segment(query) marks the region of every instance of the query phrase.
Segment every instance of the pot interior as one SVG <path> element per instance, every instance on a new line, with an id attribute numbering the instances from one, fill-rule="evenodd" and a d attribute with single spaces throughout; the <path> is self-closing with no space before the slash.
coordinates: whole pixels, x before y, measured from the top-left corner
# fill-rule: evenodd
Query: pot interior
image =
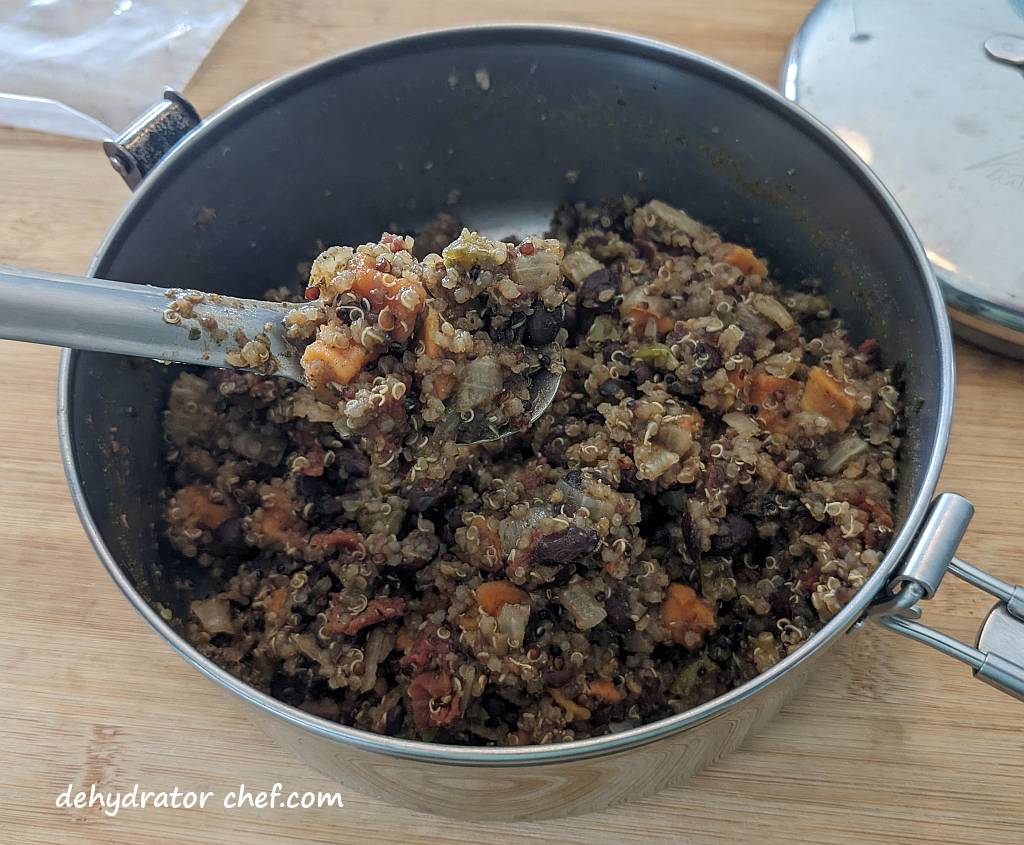
<path id="1" fill-rule="evenodd" d="M 153 173 L 115 227 L 92 268 L 97 276 L 258 298 L 268 288 L 298 281 L 297 265 L 315 257 L 319 245 L 373 241 L 384 230 L 411 232 L 440 211 L 456 210 L 467 224 L 497 235 L 538 233 L 561 202 L 629 194 L 665 200 L 767 256 L 786 283 L 817 276 L 857 338 L 877 337 L 886 364 L 901 366 L 910 417 L 901 466 L 899 513 L 904 516 L 927 481 L 928 465 L 943 448 L 942 317 L 911 241 L 864 175 L 818 134 L 767 94 L 704 62 L 649 44 L 602 34 L 553 30 L 491 29 L 427 35 L 343 56 L 273 85 L 226 110 L 189 138 Z M 179 614 L 190 597 L 173 584 L 185 574 L 200 594 L 212 588 L 190 561 L 179 558 L 161 538 L 161 411 L 176 367 L 100 354 L 76 353 L 71 357 L 66 399 L 71 453 L 85 505 L 106 547 L 144 599 L 169 603 Z"/>

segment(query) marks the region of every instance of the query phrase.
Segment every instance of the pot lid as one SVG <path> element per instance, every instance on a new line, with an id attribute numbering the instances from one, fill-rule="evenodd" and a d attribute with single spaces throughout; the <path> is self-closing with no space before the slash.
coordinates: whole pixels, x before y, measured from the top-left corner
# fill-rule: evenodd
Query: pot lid
<path id="1" fill-rule="evenodd" d="M 956 332 L 964 337 L 1006 354 L 1024 358 L 1024 0 L 976 0 L 970 3 L 949 3 L 939 0 L 821 0 L 793 40 L 780 80 L 784 94 L 830 126 L 882 179 L 915 227 L 941 284 Z"/>

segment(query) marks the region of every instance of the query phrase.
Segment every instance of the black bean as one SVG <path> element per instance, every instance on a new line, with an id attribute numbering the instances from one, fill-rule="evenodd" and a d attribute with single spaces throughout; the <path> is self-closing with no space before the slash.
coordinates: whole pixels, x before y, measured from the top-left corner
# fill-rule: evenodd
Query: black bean
<path id="1" fill-rule="evenodd" d="M 336 456 L 335 465 L 340 470 L 344 470 L 348 476 L 366 477 L 369 473 L 370 465 L 369 459 L 361 452 L 354 449 L 338 449 L 334 452 Z"/>
<path id="2" fill-rule="evenodd" d="M 271 695 L 287 704 L 295 706 L 300 705 L 305 700 L 309 687 L 310 677 L 307 672 L 299 672 L 293 675 L 277 670 L 272 676 L 270 686 Z"/>
<path id="3" fill-rule="evenodd" d="M 545 685 L 549 687 L 560 688 L 565 686 L 575 678 L 577 672 L 576 667 L 570 663 L 566 665 L 561 669 L 555 669 L 546 671 L 542 674 L 542 678 Z"/>
<path id="4" fill-rule="evenodd" d="M 492 727 L 496 727 L 516 717 L 515 709 L 504 698 L 499 695 L 491 693 L 486 693 L 481 700 L 481 705 L 483 709 L 487 714 L 488 718 L 487 722 Z"/>
<path id="5" fill-rule="evenodd" d="M 527 318 L 523 340 L 525 344 L 535 347 L 544 346 L 553 342 L 562 324 L 562 316 L 559 310 L 550 311 L 537 304 L 533 313 Z"/>
<path id="6" fill-rule="evenodd" d="M 739 553 L 745 550 L 754 539 L 756 533 L 753 524 L 745 517 L 734 514 L 728 514 L 722 522 L 722 526 L 725 530 L 711 537 L 711 550 L 717 554 Z"/>
<path id="7" fill-rule="evenodd" d="M 598 313 L 610 313 L 616 310 L 619 285 L 619 277 L 608 268 L 601 268 L 588 276 L 581 284 L 577 294 L 577 304 L 584 309 Z"/>
<path id="8" fill-rule="evenodd" d="M 598 393 L 601 398 L 612 401 L 618 401 L 627 396 L 636 396 L 636 391 L 633 385 L 622 379 L 610 378 L 603 381 L 598 388 Z"/>
<path id="9" fill-rule="evenodd" d="M 296 483 L 297 488 L 299 493 L 304 497 L 311 500 L 318 496 L 326 494 L 330 489 L 330 485 L 323 477 L 319 477 L 300 475 Z"/>
<path id="10" fill-rule="evenodd" d="M 399 702 L 389 709 L 386 715 L 383 728 L 383 733 L 388 736 L 394 736 L 398 734 L 402 727 L 404 719 L 404 710 L 402 704 Z"/>
<path id="11" fill-rule="evenodd" d="M 325 496 L 315 501 L 315 508 L 317 513 L 324 516 L 336 516 L 343 512 L 343 508 L 342 499 L 335 496 Z"/>
<path id="12" fill-rule="evenodd" d="M 561 564 L 573 561 L 591 552 L 597 547 L 599 539 L 595 529 L 570 526 L 562 531 L 544 536 L 535 542 L 531 552 L 531 562 L 538 565 Z"/>
<path id="13" fill-rule="evenodd" d="M 233 517 L 223 521 L 214 532 L 214 537 L 219 551 L 225 554 L 236 554 L 246 551 L 248 547 L 244 537 L 244 525 L 241 517 Z"/>
<path id="14" fill-rule="evenodd" d="M 565 483 L 571 487 L 578 490 L 582 489 L 583 479 L 583 473 L 578 469 L 572 469 L 564 477 Z"/>
<path id="15" fill-rule="evenodd" d="M 689 494 L 684 487 L 667 490 L 659 496 L 659 501 L 663 507 L 672 513 L 679 514 L 686 512 L 686 504 L 689 498 Z"/>
<path id="16" fill-rule="evenodd" d="M 444 483 L 419 480 L 411 485 L 406 494 L 409 510 L 413 513 L 422 514 L 434 507 L 451 492 L 450 487 Z"/>
<path id="17" fill-rule="evenodd" d="M 619 489 L 623 492 L 639 495 L 645 492 L 646 488 L 643 482 L 639 480 L 636 468 L 633 466 L 621 470 L 620 477 Z"/>
<path id="18" fill-rule="evenodd" d="M 628 633 L 634 629 L 634 622 L 630 617 L 626 603 L 617 592 L 611 592 L 604 602 L 604 608 L 606 612 L 608 625 L 615 631 L 621 634 Z"/>
<path id="19" fill-rule="evenodd" d="M 641 691 L 637 703 L 643 716 L 649 717 L 655 714 L 659 714 L 667 708 L 667 702 L 663 691 L 657 687 L 649 686 L 645 686 Z"/>
<path id="20" fill-rule="evenodd" d="M 651 380 L 655 374 L 653 369 L 648 364 L 641 362 L 633 364 L 631 371 L 631 378 L 639 385 L 645 383 Z"/>
<path id="21" fill-rule="evenodd" d="M 708 360 L 703 369 L 707 372 L 713 372 L 722 366 L 722 356 L 718 348 L 712 345 L 707 345 L 704 351 L 708 358 Z"/>
<path id="22" fill-rule="evenodd" d="M 654 260 L 657 251 L 655 246 L 652 242 L 642 239 L 637 239 L 632 243 L 637 250 L 638 255 L 646 261 L 650 262 Z"/>

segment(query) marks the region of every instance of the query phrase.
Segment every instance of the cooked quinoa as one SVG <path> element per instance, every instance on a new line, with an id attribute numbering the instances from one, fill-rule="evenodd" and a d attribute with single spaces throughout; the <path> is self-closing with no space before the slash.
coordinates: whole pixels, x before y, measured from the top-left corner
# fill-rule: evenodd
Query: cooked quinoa
<path id="1" fill-rule="evenodd" d="M 578 205 L 558 210 L 550 236 L 505 245 L 465 231 L 447 248 L 414 258 L 412 240 L 386 234 L 378 244 L 327 250 L 313 263 L 305 306 L 292 319 L 293 335 L 306 349 L 312 387 L 229 369 L 181 374 L 171 388 L 166 424 L 171 481 L 167 496 L 167 536 L 178 551 L 208 569 L 221 591 L 191 603 L 191 617 L 180 621 L 192 645 L 240 679 L 308 712 L 376 733 L 449 743 L 515 745 L 565 741 L 618 731 L 689 709 L 748 680 L 800 647 L 845 604 L 876 569 L 890 540 L 901 406 L 891 372 L 880 367 L 873 339 L 854 345 L 814 282 L 784 290 L 761 257 L 657 199 L 641 206 L 628 198 L 596 207 Z M 542 363 L 537 348 L 559 348 L 566 369 L 554 404 L 532 427 L 493 444 L 456 446 L 443 422 L 474 361 L 498 357 L 503 381 Z M 483 404 L 514 424 L 523 396 L 515 388 L 491 392 Z M 333 349 L 360 359 L 359 367 L 337 370 Z M 388 273 L 400 290 L 361 278 Z M 438 375 L 454 375 L 452 391 L 438 390 Z M 383 304 L 397 305 L 380 333 Z M 377 390 L 385 400 L 359 404 Z"/>
<path id="2" fill-rule="evenodd" d="M 527 317 L 537 310 L 561 308 L 568 294 L 561 272 L 563 248 L 557 239 L 529 238 L 514 246 L 465 230 L 439 254 L 429 253 L 419 260 L 412 253 L 414 239 L 385 233 L 378 244 L 327 249 L 314 260 L 304 297 L 310 304 L 292 310 L 285 319 L 289 339 L 307 344 L 300 360 L 308 383 L 341 436 L 358 437 L 374 461 L 384 463 L 413 453 L 442 457 L 444 478 L 457 463 L 457 442 L 471 442 L 529 428 L 532 416 L 531 377 L 543 368 L 561 374 L 555 325 L 545 338 L 533 331 Z"/>

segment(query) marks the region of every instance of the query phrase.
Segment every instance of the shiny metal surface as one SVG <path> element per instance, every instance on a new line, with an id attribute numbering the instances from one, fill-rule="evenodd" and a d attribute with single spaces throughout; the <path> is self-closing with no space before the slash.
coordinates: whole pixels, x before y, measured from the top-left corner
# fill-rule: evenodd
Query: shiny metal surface
<path id="1" fill-rule="evenodd" d="M 999 690 L 1024 701 L 1024 587 L 1010 584 L 956 557 L 955 552 L 973 513 L 973 506 L 956 494 L 944 493 L 935 500 L 915 545 L 900 570 L 895 574 L 881 599 L 868 610 L 871 618 L 888 629 L 923 643 L 971 667 L 977 677 Z M 933 598 L 947 570 L 962 580 L 998 598 L 1000 602 L 989 615 L 980 631 L 977 649 L 917 621 L 922 615 L 917 603 Z"/>
<path id="2" fill-rule="evenodd" d="M 159 540 L 160 414 L 172 371 L 116 356 L 72 352 L 62 358 L 59 415 L 61 444 L 74 502 L 101 561 L 141 615 L 198 670 L 250 704 L 274 734 L 313 764 L 355 787 L 399 803 L 450 815 L 524 818 L 580 812 L 674 784 L 736 745 L 796 688 L 812 662 L 859 618 L 912 545 L 934 490 L 948 439 L 954 381 L 951 338 L 938 287 L 910 226 L 874 175 L 824 128 L 767 87 L 699 56 L 635 37 L 557 27 L 486 27 L 413 36 L 346 54 L 262 87 L 227 106 L 180 142 L 146 179 L 110 232 L 92 268 L 95 274 L 130 280 L 194 279 L 198 287 L 249 296 L 289 278 L 319 238 L 333 242 L 372 236 L 393 222 L 410 229 L 433 215 L 453 188 L 460 189 L 462 218 L 532 226 L 561 202 L 638 191 L 674 202 L 740 241 L 755 244 L 793 275 L 821 277 L 856 337 L 876 336 L 888 363 L 901 362 L 913 407 L 901 459 L 897 530 L 885 559 L 861 592 L 805 646 L 754 680 L 700 707 L 637 729 L 562 745 L 498 748 L 437 745 L 373 735 L 309 715 L 244 685 L 192 649 L 150 604 L 158 600 L 181 612 L 188 600 L 173 589 L 174 576 L 191 575 L 202 592 L 204 575 L 173 555 Z M 375 107 L 381 90 L 422 130 L 414 140 L 371 122 L 358 133 L 340 131 L 346 115 Z M 103 445 L 110 426 L 121 422 L 128 405 L 136 411 L 127 440 L 115 455 Z M 197 235 L 192 222 L 201 208 L 217 208 L 216 221 Z M 492 83 L 485 91 L 473 81 L 479 68 L 486 68 Z M 271 171 L 264 164 L 278 150 L 289 150 Z M 564 179 L 571 168 L 581 175 L 574 185 Z"/>
<path id="3" fill-rule="evenodd" d="M 1024 4 L 1002 0 L 981 0 L 971 3 L 943 3 L 936 0 L 822 0 L 794 39 L 779 82 L 785 94 L 828 124 L 885 182 L 913 224 L 940 279 L 956 330 L 966 338 L 1005 354 L 1024 357 L 1024 265 L 1007 245 L 1020 242 L 1024 196 L 1024 74 L 1016 64 L 1024 38 Z"/>
<path id="4" fill-rule="evenodd" d="M 916 542 L 887 588 L 893 592 L 907 583 L 919 584 L 923 591 L 923 598 L 928 599 L 934 596 L 966 531 L 975 509 L 964 497 L 951 493 L 943 493 L 934 501 Z"/>
<path id="5" fill-rule="evenodd" d="M 1005 604 L 997 604 L 989 614 L 979 634 L 978 648 L 988 656 L 976 673 L 978 677 L 991 685 L 1024 701 L 1024 617 L 1013 615 Z"/>
<path id="6" fill-rule="evenodd" d="M 285 338 L 283 318 L 294 305 L 205 294 L 200 292 L 57 274 L 0 266 L 0 337 L 76 349 L 135 356 L 163 361 L 218 367 L 232 367 L 226 357 L 239 349 L 239 338 L 263 340 L 270 356 L 267 366 L 273 368 L 273 374 L 304 383 L 299 350 Z M 177 302 L 188 303 L 185 312 L 169 310 Z"/>
<path id="7" fill-rule="evenodd" d="M 1008 612 L 1024 622 L 1024 587 L 1010 584 L 974 566 L 954 557 L 949 566 L 949 571 L 966 582 L 973 585 L 995 597 L 1007 607 Z"/>
<path id="8" fill-rule="evenodd" d="M 117 138 L 104 142 L 103 148 L 113 168 L 133 191 L 146 175 L 159 161 L 163 155 L 200 122 L 200 117 L 191 103 L 175 91 L 167 89 L 162 100 L 142 115 Z"/>

